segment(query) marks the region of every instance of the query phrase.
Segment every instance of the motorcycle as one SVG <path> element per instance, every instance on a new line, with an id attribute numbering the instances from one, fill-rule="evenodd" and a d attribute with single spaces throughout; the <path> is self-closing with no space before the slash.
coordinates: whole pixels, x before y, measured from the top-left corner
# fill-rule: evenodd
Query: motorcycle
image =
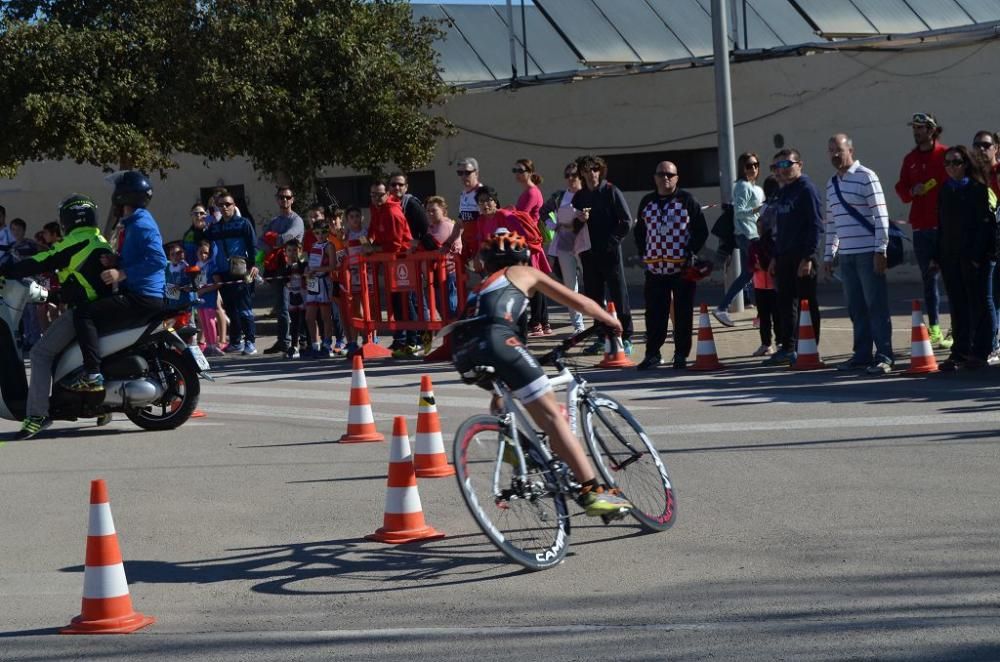
<path id="1" fill-rule="evenodd" d="M 54 420 L 75 421 L 82 418 L 98 418 L 98 426 L 110 422 L 112 412 L 122 412 L 134 423 L 145 430 L 168 430 L 177 428 L 189 419 L 199 403 L 201 377 L 212 380 L 209 363 L 197 345 L 189 345 L 187 341 L 196 331 L 190 328 L 174 331 L 169 320 L 179 313 L 176 309 L 164 311 L 136 326 L 102 332 L 100 337 L 101 371 L 105 378 L 104 391 L 92 392 L 70 391 L 59 382 L 82 367 L 82 354 L 75 340 L 57 358 L 54 364 L 52 393 L 49 406 L 49 416 Z M 24 364 L 15 340 L 20 320 L 29 305 L 47 301 L 48 291 L 32 279 L 0 279 L 0 418 L 21 421 L 25 416 L 28 386 Z"/>

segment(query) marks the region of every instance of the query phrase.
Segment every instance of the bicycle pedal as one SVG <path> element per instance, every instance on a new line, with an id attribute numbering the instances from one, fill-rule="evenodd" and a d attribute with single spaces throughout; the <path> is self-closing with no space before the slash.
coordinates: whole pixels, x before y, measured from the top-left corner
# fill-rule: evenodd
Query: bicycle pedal
<path id="1" fill-rule="evenodd" d="M 617 512 L 613 513 L 604 514 L 600 516 L 601 519 L 605 525 L 609 524 L 615 521 L 624 519 L 628 512 L 628 509 L 620 508 Z"/>

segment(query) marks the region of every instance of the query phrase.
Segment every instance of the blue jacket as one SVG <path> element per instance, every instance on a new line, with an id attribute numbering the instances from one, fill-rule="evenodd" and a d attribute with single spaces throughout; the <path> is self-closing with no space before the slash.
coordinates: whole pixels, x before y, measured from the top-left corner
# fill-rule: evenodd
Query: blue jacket
<path id="1" fill-rule="evenodd" d="M 163 240 L 156 221 L 146 209 L 139 209 L 121 221 L 125 238 L 120 250 L 119 267 L 126 275 L 126 280 L 122 282 L 121 288 L 137 295 L 161 298 L 165 297 L 165 271 L 167 259 L 163 249 Z"/>
<path id="2" fill-rule="evenodd" d="M 229 274 L 229 258 L 235 256 L 247 258 L 247 268 L 254 266 L 256 253 L 256 236 L 253 224 L 248 220 L 239 216 L 235 216 L 228 220 L 223 219 L 206 228 L 204 237 L 212 241 L 218 248 L 215 259 L 217 269 L 216 273 L 223 274 Z"/>
<path id="3" fill-rule="evenodd" d="M 776 222 L 775 255 L 790 255 L 803 260 L 815 254 L 822 229 L 823 217 L 823 210 L 818 192 L 808 176 L 804 175 L 781 189 L 774 204 L 776 208 Z"/>

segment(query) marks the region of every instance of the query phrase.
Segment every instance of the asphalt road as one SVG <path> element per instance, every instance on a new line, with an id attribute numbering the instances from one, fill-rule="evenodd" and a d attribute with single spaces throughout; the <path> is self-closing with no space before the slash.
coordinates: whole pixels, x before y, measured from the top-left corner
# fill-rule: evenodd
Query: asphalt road
<path id="1" fill-rule="evenodd" d="M 715 332 L 726 370 L 708 374 L 586 370 L 587 377 L 628 404 L 653 435 L 679 490 L 679 517 L 673 530 L 649 536 L 629 521 L 607 526 L 575 516 L 569 557 L 556 569 L 530 574 L 511 564 L 487 542 L 466 510 L 453 478 L 419 480 L 426 521 L 448 537 L 419 545 L 389 546 L 363 540 L 382 523 L 388 444 L 338 445 L 345 426 L 350 375 L 344 360 L 288 362 L 262 357 L 218 361 L 219 382 L 204 385 L 201 408 L 208 414 L 171 433 L 140 432 L 124 418 L 103 429 L 60 422 L 47 437 L 0 447 L 0 660 L 350 660 L 592 659 L 931 660 L 1000 660 L 1000 569 L 997 475 L 1000 471 L 998 369 L 915 378 L 763 369 L 746 356 L 757 344 L 756 334 L 746 326 Z M 53 634 L 79 612 L 90 479 L 106 478 L 135 608 L 158 619 L 155 624 L 130 636 L 70 637 Z M 370 363 L 366 370 L 379 429 L 389 437 L 392 415 L 407 415 L 414 434 L 420 374 L 431 374 L 447 441 L 464 417 L 485 409 L 484 393 L 461 384 L 446 366 L 390 361 Z M 836 307 L 826 311 L 822 350 L 827 359 L 843 358 L 850 344 L 849 325 Z M 894 334 L 905 365 L 910 323 L 901 303 Z M 17 427 L 2 421 L 0 435 Z"/>

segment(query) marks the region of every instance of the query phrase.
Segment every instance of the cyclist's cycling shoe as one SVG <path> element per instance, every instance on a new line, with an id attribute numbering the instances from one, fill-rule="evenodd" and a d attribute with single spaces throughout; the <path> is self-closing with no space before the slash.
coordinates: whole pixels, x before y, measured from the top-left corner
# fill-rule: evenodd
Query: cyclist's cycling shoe
<path id="1" fill-rule="evenodd" d="M 600 516 L 605 517 L 625 514 L 634 507 L 630 501 L 602 487 L 597 488 L 580 494 L 576 500 L 588 516 Z"/>

